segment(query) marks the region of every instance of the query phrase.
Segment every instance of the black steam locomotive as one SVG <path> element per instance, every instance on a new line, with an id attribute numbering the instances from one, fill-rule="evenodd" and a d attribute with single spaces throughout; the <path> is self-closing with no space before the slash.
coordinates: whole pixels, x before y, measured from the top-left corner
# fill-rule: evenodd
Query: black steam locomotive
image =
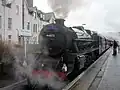
<path id="1" fill-rule="evenodd" d="M 64 20 L 62 19 L 55 19 L 56 23 L 55 24 L 51 24 L 47 25 L 42 29 L 40 34 L 39 37 L 39 38 L 43 37 L 41 38 L 43 39 L 41 43 L 45 45 L 41 45 L 44 46 L 47 48 L 49 54 L 47 54 L 53 58 L 61 58 L 60 63 L 61 61 L 63 65 L 65 64 L 67 68 L 67 72 L 71 72 L 75 68 L 79 70 L 84 67 L 85 67 L 86 64 L 90 64 L 90 63 L 98 58 L 105 50 L 109 48 L 109 40 L 101 36 L 100 36 L 95 32 L 93 32 L 89 30 L 85 30 L 84 27 L 80 26 L 71 27 L 69 28 L 64 25 Z M 77 63 L 78 65 L 74 64 Z"/>
<path id="2" fill-rule="evenodd" d="M 43 27 L 40 33 L 39 37 L 40 49 L 41 53 L 39 58 L 44 57 L 44 59 L 42 59 L 41 66 L 40 70 L 41 69 L 44 71 L 48 71 L 47 67 L 52 68 L 52 71 L 56 72 L 56 74 L 64 80 L 71 80 L 71 77 L 75 76 L 81 73 L 80 72 L 80 71 L 86 68 L 92 63 L 104 52 L 110 47 L 110 44 L 111 40 L 106 39 L 106 38 L 99 35 L 96 32 L 84 29 L 85 28 L 81 26 L 67 27 L 64 24 L 64 20 L 62 19 L 56 19 L 55 21 L 56 23 L 49 24 Z M 49 57 L 49 59 L 45 59 Z M 38 70 L 37 68 L 36 72 Z M 45 53 L 46 52 L 48 53 Z"/>

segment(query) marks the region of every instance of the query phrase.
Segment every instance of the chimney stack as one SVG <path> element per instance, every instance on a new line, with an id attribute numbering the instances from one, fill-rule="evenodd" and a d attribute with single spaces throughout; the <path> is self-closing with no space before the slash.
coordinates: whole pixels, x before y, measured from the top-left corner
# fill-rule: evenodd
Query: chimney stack
<path id="1" fill-rule="evenodd" d="M 27 0 L 28 6 L 29 7 L 33 7 L 33 0 Z"/>
<path id="2" fill-rule="evenodd" d="M 64 27 L 64 21 L 66 20 L 62 19 L 57 19 L 55 20 L 56 24 L 63 25 Z"/>

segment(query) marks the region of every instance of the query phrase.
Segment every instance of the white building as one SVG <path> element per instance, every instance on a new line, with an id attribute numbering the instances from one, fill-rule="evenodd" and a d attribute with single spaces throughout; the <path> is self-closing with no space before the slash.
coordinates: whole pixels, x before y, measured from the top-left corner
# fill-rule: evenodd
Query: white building
<path id="1" fill-rule="evenodd" d="M 49 23 L 55 23 L 55 16 L 53 12 L 48 12 L 50 13 L 44 13 L 45 17 L 45 18 L 43 19 Z"/>
<path id="2" fill-rule="evenodd" d="M 18 30 L 21 29 L 22 25 L 22 18 L 21 14 L 22 10 L 22 6 L 20 5 L 22 5 L 22 1 L 20 0 L 13 0 L 13 1 L 11 0 L 11 2 L 7 2 L 10 0 L 7 1 L 7 0 L 6 1 L 6 6 L 4 1 L 6 0 L 2 0 L 0 2 L 0 36 L 2 39 L 10 42 L 14 42 L 14 43 L 18 42 Z"/>
<path id="3" fill-rule="evenodd" d="M 32 33 L 32 37 L 29 38 L 29 44 L 38 44 L 38 37 L 40 33 L 40 32 L 44 25 L 46 25 L 50 23 L 54 23 L 54 21 L 55 17 L 53 13 L 49 13 L 49 15 L 47 13 L 43 13 L 42 11 L 37 9 L 37 7 L 30 7 L 29 10 L 30 15 L 32 16 L 30 20 L 31 20 L 32 28 L 31 26 Z M 48 15 L 50 17 L 47 18 Z"/>
<path id="4" fill-rule="evenodd" d="M 33 0 L 0 0 L 0 39 L 8 41 L 8 42 L 23 44 L 24 40 L 24 36 L 28 35 L 26 34 L 31 34 L 31 37 L 28 37 L 29 43 L 32 44 L 37 44 L 38 42 L 38 36 L 42 27 L 47 24 L 55 22 L 54 21 L 55 17 L 53 13 L 44 13 L 41 11 L 36 9 L 38 8 L 34 7 L 33 6 Z M 27 32 L 29 33 L 26 33 Z"/>

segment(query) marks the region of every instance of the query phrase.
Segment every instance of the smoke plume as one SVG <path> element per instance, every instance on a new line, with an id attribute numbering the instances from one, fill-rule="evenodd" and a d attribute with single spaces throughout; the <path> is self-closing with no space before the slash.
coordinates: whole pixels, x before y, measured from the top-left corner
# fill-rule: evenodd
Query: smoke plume
<path id="1" fill-rule="evenodd" d="M 55 14 L 56 18 L 66 18 L 71 11 L 76 9 L 77 8 L 82 6 L 85 0 L 48 0 L 48 4 L 52 9 Z"/>
<path id="2" fill-rule="evenodd" d="M 57 60 L 51 58 L 45 55 L 46 56 L 42 55 L 39 56 L 38 54 L 38 57 L 33 55 L 34 54 L 28 54 L 27 59 L 25 59 L 23 55 L 22 56 L 22 52 L 20 55 L 20 51 L 18 55 L 15 55 L 16 63 L 15 61 L 14 66 L 16 70 L 15 71 L 15 75 L 17 80 L 20 80 L 27 76 L 33 85 L 36 84 L 36 85 L 41 87 L 45 85 L 47 85 L 55 89 L 59 89 L 65 86 L 66 85 L 58 76 L 54 71 L 52 68 L 53 64 L 55 65 L 58 63 L 56 62 Z M 44 75 L 42 74 L 37 74 L 36 76 L 35 71 L 33 74 L 33 70 L 35 70 L 33 69 L 42 70 L 42 64 L 46 65 L 46 70 L 50 72 L 52 72 L 52 76 L 49 78 L 44 77 Z M 24 61 L 27 62 L 27 65 L 24 66 L 23 63 Z M 54 67 L 55 69 L 55 66 Z"/>
<path id="3" fill-rule="evenodd" d="M 59 89 L 65 86 L 66 85 L 64 81 L 62 80 L 61 79 L 53 69 L 55 69 L 56 65 L 57 65 L 59 60 L 54 59 L 48 56 L 48 51 L 46 46 L 45 48 L 45 44 L 46 42 L 40 35 L 41 39 L 40 37 L 39 43 L 38 45 L 40 49 L 37 50 L 40 51 L 40 53 L 32 54 L 34 53 L 27 53 L 27 58 L 24 58 L 24 50 L 16 50 L 15 54 L 14 52 L 15 60 L 14 66 L 15 70 L 15 75 L 17 80 L 20 80 L 27 76 L 33 85 L 36 84 L 41 87 L 42 86 L 47 85 L 55 89 Z M 39 72 L 33 72 L 33 70 L 39 70 L 37 71 L 43 70 L 45 69 L 45 71 L 52 72 L 52 76 L 51 74 L 49 78 L 47 78 L 43 75 L 45 74 L 40 73 L 42 74 L 37 74 L 37 75 L 35 74 Z M 26 63 L 26 64 L 24 63 L 25 61 Z M 38 49 L 34 49 L 36 50 Z"/>

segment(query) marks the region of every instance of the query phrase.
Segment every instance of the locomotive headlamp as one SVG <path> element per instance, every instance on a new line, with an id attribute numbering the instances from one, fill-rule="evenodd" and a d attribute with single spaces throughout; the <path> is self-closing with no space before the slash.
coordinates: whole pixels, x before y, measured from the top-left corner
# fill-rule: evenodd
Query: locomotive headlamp
<path id="1" fill-rule="evenodd" d="M 82 58 L 86 56 L 83 55 L 77 55 L 77 58 Z"/>
<path id="2" fill-rule="evenodd" d="M 24 65 L 22 66 L 27 67 L 27 63 L 24 59 L 23 64 Z"/>
<path id="3" fill-rule="evenodd" d="M 67 72 L 67 68 L 66 64 L 63 64 L 62 70 L 63 72 Z"/>
<path id="4" fill-rule="evenodd" d="M 77 59 L 80 60 L 78 59 L 84 58 L 84 55 L 77 55 Z"/>
<path id="5" fill-rule="evenodd" d="M 44 64 L 40 65 L 43 67 L 44 67 Z"/>

